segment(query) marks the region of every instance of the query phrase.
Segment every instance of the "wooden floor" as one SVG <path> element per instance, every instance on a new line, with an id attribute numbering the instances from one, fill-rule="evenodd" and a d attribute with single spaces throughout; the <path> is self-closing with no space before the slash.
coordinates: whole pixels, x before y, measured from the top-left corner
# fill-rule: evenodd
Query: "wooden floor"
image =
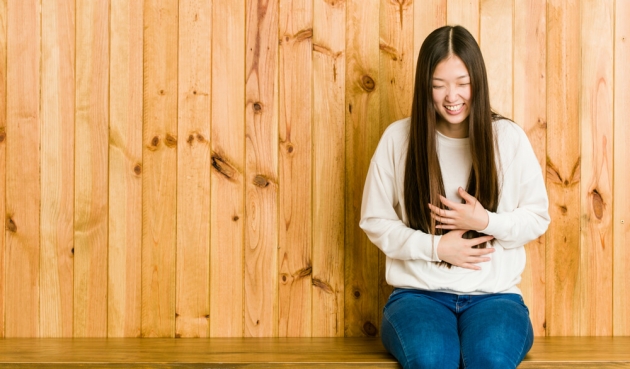
<path id="1" fill-rule="evenodd" d="M 279 338 L 197 339 L 136 339 L 132 338 L 116 339 L 12 339 L 0 339 L 0 368 L 198 368 L 400 368 L 392 356 L 387 353 L 378 339 L 358 338 L 295 338 L 283 339 Z M 536 338 L 534 346 L 519 368 L 630 368 L 630 337 L 602 338 L 580 337 L 562 337 L 546 338 Z"/>

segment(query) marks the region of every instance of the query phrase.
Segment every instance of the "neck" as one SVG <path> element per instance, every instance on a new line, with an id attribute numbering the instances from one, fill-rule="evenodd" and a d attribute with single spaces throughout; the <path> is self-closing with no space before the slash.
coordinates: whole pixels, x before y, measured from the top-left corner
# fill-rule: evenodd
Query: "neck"
<path id="1" fill-rule="evenodd" d="M 436 127 L 437 131 L 447 137 L 454 138 L 465 138 L 469 137 L 468 123 L 467 120 L 463 122 L 458 124 L 453 124 L 443 121 L 438 121 Z"/>

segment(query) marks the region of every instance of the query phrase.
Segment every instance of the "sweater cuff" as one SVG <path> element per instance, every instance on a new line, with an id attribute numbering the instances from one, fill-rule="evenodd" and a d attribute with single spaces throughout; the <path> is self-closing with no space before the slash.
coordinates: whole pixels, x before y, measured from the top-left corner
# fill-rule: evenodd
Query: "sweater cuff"
<path id="1" fill-rule="evenodd" d="M 486 210 L 486 211 L 488 215 L 488 224 L 485 229 L 480 230 L 479 232 L 488 235 L 494 236 L 496 232 L 500 229 L 501 229 L 500 221 L 500 217 L 496 213 Z"/>
<path id="2" fill-rule="evenodd" d="M 437 251 L 439 242 L 440 242 L 442 235 L 434 235 L 433 238 L 432 252 L 431 261 L 436 262 L 441 262 L 442 260 L 438 257 L 438 253 Z"/>

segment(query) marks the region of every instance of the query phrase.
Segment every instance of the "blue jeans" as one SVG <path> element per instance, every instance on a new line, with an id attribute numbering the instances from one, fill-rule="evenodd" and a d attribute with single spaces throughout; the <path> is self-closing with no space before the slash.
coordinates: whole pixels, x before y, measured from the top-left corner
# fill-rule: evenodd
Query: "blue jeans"
<path id="1" fill-rule="evenodd" d="M 382 341 L 386 349 L 406 368 L 516 368 L 533 344 L 533 330 L 529 316 L 529 312 L 520 295 L 516 294 L 460 295 L 445 293 L 407 289 L 395 289 L 384 308 L 381 332 Z"/>

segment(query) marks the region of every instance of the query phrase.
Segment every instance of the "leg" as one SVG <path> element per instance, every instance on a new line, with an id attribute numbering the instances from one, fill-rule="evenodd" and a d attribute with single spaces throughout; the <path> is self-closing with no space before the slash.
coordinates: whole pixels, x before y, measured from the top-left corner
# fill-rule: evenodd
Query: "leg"
<path id="1" fill-rule="evenodd" d="M 393 354 L 404 368 L 457 368 L 460 360 L 460 346 L 457 329 L 457 320 L 455 314 L 441 303 L 430 297 L 410 291 L 402 290 L 396 290 L 391 296 L 384 310 L 381 332 L 381 338 L 386 349 Z"/>
<path id="2" fill-rule="evenodd" d="M 481 298 L 477 302 L 473 302 L 460 314 L 459 327 L 462 355 L 463 368 L 516 368 L 522 360 L 533 344 L 533 329 L 529 317 L 528 309 L 524 304 L 520 295 L 514 294 L 499 294 Z"/>

